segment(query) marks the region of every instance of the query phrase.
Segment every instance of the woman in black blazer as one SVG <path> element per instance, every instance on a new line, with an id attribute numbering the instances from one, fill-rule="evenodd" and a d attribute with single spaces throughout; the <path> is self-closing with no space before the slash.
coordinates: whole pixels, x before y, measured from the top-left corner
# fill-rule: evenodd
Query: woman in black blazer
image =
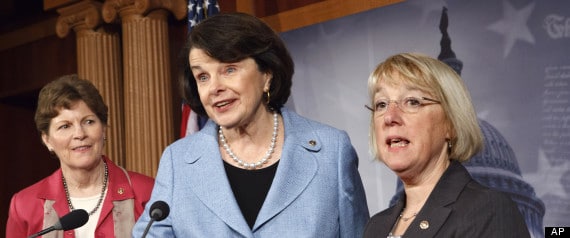
<path id="1" fill-rule="evenodd" d="M 412 53 L 404 53 L 389 57 L 374 70 L 368 79 L 368 88 L 372 106 L 370 144 L 372 153 L 398 176 L 404 185 L 404 196 L 393 206 L 373 216 L 366 226 L 364 237 L 530 237 L 529 233 L 522 216 L 514 202 L 506 194 L 484 187 L 473 180 L 461 162 L 466 161 L 483 147 L 483 138 L 469 94 L 459 75 L 443 62 L 424 55 Z"/>

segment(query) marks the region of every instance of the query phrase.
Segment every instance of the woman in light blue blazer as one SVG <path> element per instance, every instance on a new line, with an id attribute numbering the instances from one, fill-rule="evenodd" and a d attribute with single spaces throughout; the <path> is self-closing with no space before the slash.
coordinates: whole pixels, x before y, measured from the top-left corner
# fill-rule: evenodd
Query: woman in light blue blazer
<path id="1" fill-rule="evenodd" d="M 207 116 L 209 120 L 201 131 L 177 141 L 166 148 L 162 156 L 151 199 L 146 208 L 146 213 L 137 222 L 132 236 L 137 238 L 147 232 L 149 237 L 361 237 L 369 215 L 364 190 L 358 170 L 358 158 L 346 132 L 305 118 L 283 107 L 290 94 L 294 64 L 283 42 L 275 32 L 258 18 L 246 14 L 232 13 L 213 16 L 195 26 L 190 34 L 184 51 L 186 76 L 182 81 L 183 95 L 195 113 Z M 146 229 L 150 221 L 149 211 L 152 203 L 163 200 L 170 206 L 170 214 L 163 220 L 154 222 Z"/>

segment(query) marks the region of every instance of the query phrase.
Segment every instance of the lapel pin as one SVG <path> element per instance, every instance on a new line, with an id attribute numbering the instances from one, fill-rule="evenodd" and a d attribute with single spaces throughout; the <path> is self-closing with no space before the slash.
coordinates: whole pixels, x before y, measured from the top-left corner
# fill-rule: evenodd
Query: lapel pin
<path id="1" fill-rule="evenodd" d="M 118 194 L 122 195 L 124 193 L 124 189 L 123 188 L 119 188 L 117 192 Z"/>
<path id="2" fill-rule="evenodd" d="M 429 228 L 429 222 L 425 220 L 424 220 L 422 221 L 421 221 L 419 226 L 420 226 L 421 229 L 424 230 Z"/>
<path id="3" fill-rule="evenodd" d="M 310 140 L 309 143 L 311 146 L 316 146 L 317 142 L 314 140 Z"/>

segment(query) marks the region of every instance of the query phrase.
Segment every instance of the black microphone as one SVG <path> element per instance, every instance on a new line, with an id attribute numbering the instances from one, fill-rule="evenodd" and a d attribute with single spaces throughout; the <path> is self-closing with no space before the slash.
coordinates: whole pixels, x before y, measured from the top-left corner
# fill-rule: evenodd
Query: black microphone
<path id="1" fill-rule="evenodd" d="M 34 238 L 45 234 L 55 230 L 63 230 L 65 231 L 75 229 L 82 226 L 88 222 L 89 216 L 85 210 L 81 209 L 76 209 L 65 215 L 59 219 L 59 221 L 52 226 L 45 229 L 27 238 Z"/>
<path id="2" fill-rule="evenodd" d="M 169 210 L 170 212 L 169 206 L 166 202 L 162 201 L 156 201 L 151 205 L 149 213 L 151 219 L 147 225 L 145 229 L 141 238 L 145 238 L 150 228 L 152 223 L 155 221 L 159 221 L 164 220 L 169 214 Z"/>

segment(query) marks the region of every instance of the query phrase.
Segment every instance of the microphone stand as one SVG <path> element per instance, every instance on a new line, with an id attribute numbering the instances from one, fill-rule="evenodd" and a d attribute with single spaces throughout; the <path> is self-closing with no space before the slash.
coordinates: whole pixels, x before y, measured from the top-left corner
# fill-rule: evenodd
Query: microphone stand
<path id="1" fill-rule="evenodd" d="M 155 220 L 154 216 L 153 218 L 152 216 L 151 219 L 147 225 L 141 237 L 141 238 L 145 238 L 152 224 Z"/>
<path id="2" fill-rule="evenodd" d="M 57 229 L 54 228 L 54 226 L 50 226 L 52 227 L 46 228 L 46 229 L 32 235 L 27 238 L 33 238 L 38 237 L 42 235 L 46 234 Z"/>

